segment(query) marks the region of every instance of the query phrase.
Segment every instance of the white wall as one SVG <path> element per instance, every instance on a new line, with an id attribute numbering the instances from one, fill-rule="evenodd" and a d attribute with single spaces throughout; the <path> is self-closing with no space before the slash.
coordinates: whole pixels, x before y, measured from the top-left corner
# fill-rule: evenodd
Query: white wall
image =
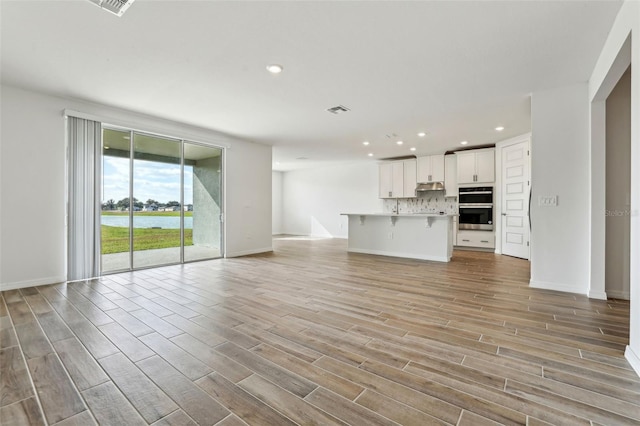
<path id="1" fill-rule="evenodd" d="M 226 254 L 231 256 L 271 250 L 271 147 L 233 139 L 212 131 L 104 106 L 55 97 L 2 85 L 1 98 L 0 192 L 1 196 L 0 215 L 0 282 L 2 289 L 15 288 L 64 281 L 66 277 L 66 263 L 65 174 L 66 166 L 64 109 L 71 109 L 110 119 L 109 123 L 166 135 L 178 136 L 198 141 L 227 146 L 225 191 L 226 213 Z"/>
<path id="2" fill-rule="evenodd" d="M 382 202 L 378 197 L 378 165 L 374 162 L 367 162 L 321 168 L 284 172 L 283 177 L 283 220 L 284 232 L 290 234 L 346 238 L 348 230 L 348 218 L 340 215 L 341 213 L 374 212 L 382 211 Z"/>
<path id="3" fill-rule="evenodd" d="M 609 96 L 606 101 L 606 212 L 605 277 L 605 289 L 607 296 L 629 300 L 630 258 L 630 202 L 631 172 L 630 168 L 631 118 L 631 73 L 629 68 L 622 77 Z"/>
<path id="4" fill-rule="evenodd" d="M 30 92 L 25 92 L 3 86 L 1 94 L 1 130 L 0 197 L 2 201 L 0 213 L 0 244 L 1 248 L 0 267 L 0 283 L 3 289 L 13 286 L 26 286 L 66 281 L 65 186 L 65 122 L 62 115 L 63 106 L 56 99 L 40 96 Z"/>
<path id="5" fill-rule="evenodd" d="M 605 254 L 602 249 L 605 223 L 603 209 L 604 205 L 605 177 L 603 172 L 601 155 L 604 151 L 606 139 L 602 121 L 604 114 L 602 104 L 630 62 L 631 66 L 631 203 L 630 230 L 630 257 L 632 261 L 630 265 L 630 321 L 629 344 L 624 355 L 640 376 L 640 261 L 640 218 L 640 122 L 637 118 L 640 114 L 640 2 L 627 0 L 622 6 L 601 52 L 589 82 L 589 99 L 591 103 L 591 148 L 592 158 L 591 168 L 592 204 L 591 208 L 592 216 L 591 230 L 592 236 L 591 250 L 592 254 L 591 287 L 600 290 L 604 290 L 602 277 L 604 277 Z M 598 121 L 594 126 L 593 119 Z"/>
<path id="6" fill-rule="evenodd" d="M 532 93 L 532 192 L 531 215 L 532 226 L 531 237 L 531 287 L 587 294 L 589 275 L 589 150 L 588 136 L 589 115 L 588 86 L 585 84 Z M 558 196 L 558 207 L 538 207 L 538 196 Z"/>
<path id="7" fill-rule="evenodd" d="M 272 187 L 271 177 L 272 167 L 272 148 L 268 146 L 235 140 L 229 142 L 230 147 L 227 151 L 226 163 L 225 200 L 226 219 L 225 228 L 226 233 L 225 256 L 232 257 L 264 252 L 272 250 L 272 205 L 272 199 L 271 195 Z"/>
<path id="8" fill-rule="evenodd" d="M 283 215 L 282 211 L 283 207 L 283 172 L 273 171 L 272 174 L 272 235 L 283 234 Z"/>

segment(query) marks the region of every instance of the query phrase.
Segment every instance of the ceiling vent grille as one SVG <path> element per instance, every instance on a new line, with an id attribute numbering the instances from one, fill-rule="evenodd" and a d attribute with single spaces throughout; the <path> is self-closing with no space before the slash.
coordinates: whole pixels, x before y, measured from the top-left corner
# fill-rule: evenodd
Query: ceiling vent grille
<path id="1" fill-rule="evenodd" d="M 88 0 L 95 4 L 103 9 L 112 13 L 118 16 L 122 16 L 124 13 L 130 6 L 135 0 Z"/>
<path id="2" fill-rule="evenodd" d="M 342 105 L 338 105 L 327 109 L 327 111 L 333 114 L 337 114 L 342 113 L 349 111 L 349 108 L 346 107 Z"/>

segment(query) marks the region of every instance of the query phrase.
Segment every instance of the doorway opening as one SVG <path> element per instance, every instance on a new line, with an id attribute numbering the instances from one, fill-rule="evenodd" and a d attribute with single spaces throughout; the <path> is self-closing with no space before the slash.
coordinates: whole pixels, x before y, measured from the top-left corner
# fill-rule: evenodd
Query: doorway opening
<path id="1" fill-rule="evenodd" d="M 629 66 L 606 99 L 605 114 L 605 156 L 606 160 L 605 175 L 605 206 L 605 290 L 607 297 L 628 300 L 630 296 L 630 272 L 631 180 L 631 66 Z"/>
<path id="2" fill-rule="evenodd" d="M 223 148 L 119 128 L 103 126 L 102 143 L 101 263 L 101 273 L 105 274 L 193 261 L 218 258 L 223 256 L 222 207 Z"/>

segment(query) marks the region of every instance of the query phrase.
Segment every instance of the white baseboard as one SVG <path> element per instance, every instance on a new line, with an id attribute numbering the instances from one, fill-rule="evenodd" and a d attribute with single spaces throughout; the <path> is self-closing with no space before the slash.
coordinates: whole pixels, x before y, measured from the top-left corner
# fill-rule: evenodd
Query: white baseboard
<path id="1" fill-rule="evenodd" d="M 43 278 L 31 280 L 20 281 L 18 282 L 0 283 L 0 291 L 5 291 L 38 286 L 43 285 L 54 284 L 64 282 L 66 282 L 66 277 L 50 277 L 46 278 Z"/>
<path id="2" fill-rule="evenodd" d="M 626 300 L 630 300 L 630 292 L 628 291 L 609 291 L 608 290 L 607 295 L 612 298 Z"/>
<path id="3" fill-rule="evenodd" d="M 587 295 L 587 290 L 579 288 L 573 285 L 563 283 L 540 281 L 531 279 L 529 285 L 532 288 L 542 289 L 549 290 L 572 293 L 577 294 Z"/>
<path id="4" fill-rule="evenodd" d="M 374 250 L 353 248 L 349 248 L 347 252 L 352 252 L 357 253 L 378 255 L 394 257 L 410 258 L 413 259 L 434 261 L 443 262 L 448 262 L 451 260 L 447 257 L 433 256 L 422 256 L 410 253 L 406 253 L 388 252 L 380 250 Z"/>
<path id="5" fill-rule="evenodd" d="M 609 295 L 605 292 L 597 291 L 591 291 L 591 289 L 588 293 L 588 297 L 592 299 L 607 300 L 608 296 Z"/>
<path id="6" fill-rule="evenodd" d="M 225 258 L 228 258 L 246 256 L 256 254 L 271 252 L 273 251 L 273 247 L 264 247 L 266 248 L 254 249 L 225 253 Z"/>
<path id="7" fill-rule="evenodd" d="M 638 376 L 640 377 L 640 356 L 634 352 L 630 346 L 627 346 L 625 352 L 625 357 L 635 371 Z"/>

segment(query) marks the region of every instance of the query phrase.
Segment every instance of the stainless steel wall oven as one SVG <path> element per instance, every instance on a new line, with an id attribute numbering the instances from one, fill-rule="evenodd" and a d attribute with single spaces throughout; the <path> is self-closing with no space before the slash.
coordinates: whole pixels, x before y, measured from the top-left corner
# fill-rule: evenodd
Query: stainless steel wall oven
<path id="1" fill-rule="evenodd" d="M 493 187 L 467 187 L 465 188 L 459 188 L 459 195 L 458 199 L 459 205 L 459 211 L 458 226 L 460 230 L 494 230 L 493 217 Z"/>

